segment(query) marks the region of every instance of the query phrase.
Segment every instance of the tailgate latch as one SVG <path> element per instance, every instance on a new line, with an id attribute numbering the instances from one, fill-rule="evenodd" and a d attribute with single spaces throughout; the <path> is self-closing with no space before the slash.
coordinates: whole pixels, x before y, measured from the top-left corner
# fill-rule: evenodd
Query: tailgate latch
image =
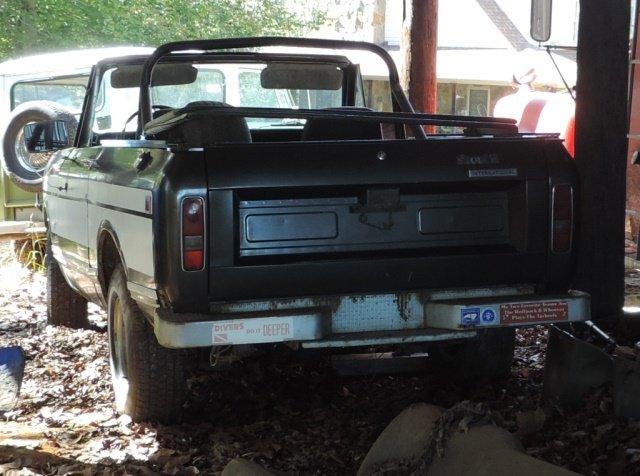
<path id="1" fill-rule="evenodd" d="M 367 189 L 365 196 L 365 200 L 363 204 L 351 205 L 350 212 L 359 214 L 359 221 L 363 224 L 382 230 L 389 230 L 394 227 L 393 212 L 402 212 L 406 211 L 406 206 L 400 203 L 400 192 L 398 188 L 390 188 L 382 189 L 379 188 L 375 189 Z M 381 221 L 377 220 L 371 220 L 372 213 L 374 215 L 385 214 L 386 220 Z"/>

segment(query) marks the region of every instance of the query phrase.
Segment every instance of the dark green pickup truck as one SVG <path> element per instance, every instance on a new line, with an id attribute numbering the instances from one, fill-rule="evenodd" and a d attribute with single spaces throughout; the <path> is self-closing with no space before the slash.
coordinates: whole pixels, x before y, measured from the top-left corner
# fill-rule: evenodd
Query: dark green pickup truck
<path id="1" fill-rule="evenodd" d="M 471 379 L 507 373 L 513 355 L 514 327 L 589 319 L 589 296 L 571 289 L 574 256 L 577 180 L 574 165 L 556 135 L 519 134 L 513 120 L 420 114 L 414 112 L 400 86 L 394 63 L 383 49 L 368 43 L 269 37 L 180 42 L 163 45 L 150 55 L 134 55 L 99 61 L 92 71 L 76 136 L 62 118 L 25 124 L 25 147 L 33 154 L 59 149 L 47 168 L 44 185 L 44 211 L 50 237 L 49 318 L 52 323 L 81 327 L 86 319 L 87 300 L 107 307 L 113 380 L 118 408 L 136 419 L 176 420 L 186 394 L 187 348 L 214 348 L 285 343 L 293 347 L 334 349 L 420 345 L 435 355 L 445 355 Z M 393 112 L 375 112 L 365 101 L 359 67 L 348 59 L 349 49 L 376 54 L 388 66 Z M 446 126 L 450 134 L 427 134 L 423 126 Z M 107 105 L 113 113 L 108 123 L 96 113 Z"/>

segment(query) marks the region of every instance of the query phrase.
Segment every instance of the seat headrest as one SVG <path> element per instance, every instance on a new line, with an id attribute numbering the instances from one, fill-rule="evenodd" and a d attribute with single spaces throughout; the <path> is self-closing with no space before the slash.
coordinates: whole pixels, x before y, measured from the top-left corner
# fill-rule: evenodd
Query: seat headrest
<path id="1" fill-rule="evenodd" d="M 185 111 L 190 111 L 198 109 L 202 109 L 214 107 L 215 108 L 230 108 L 234 106 L 220 101 L 207 101 L 201 100 L 203 101 L 194 101 L 189 103 L 181 109 Z"/>
<path id="2" fill-rule="evenodd" d="M 225 116 L 216 114 L 215 108 L 231 108 L 231 105 L 216 101 L 196 101 L 188 104 L 184 107 L 166 114 L 162 117 L 148 123 L 147 127 L 159 132 L 167 131 L 167 139 L 182 141 L 193 147 L 198 147 L 228 142 L 251 143 L 251 135 L 245 118 L 240 116 Z"/>
<path id="3" fill-rule="evenodd" d="M 381 124 L 376 122 L 357 121 L 350 118 L 308 118 L 304 127 L 301 140 L 305 141 L 356 140 L 378 140 L 382 139 L 382 133 Z M 323 111 L 362 111 L 373 112 L 371 108 L 347 106 L 345 107 L 327 108 Z"/>

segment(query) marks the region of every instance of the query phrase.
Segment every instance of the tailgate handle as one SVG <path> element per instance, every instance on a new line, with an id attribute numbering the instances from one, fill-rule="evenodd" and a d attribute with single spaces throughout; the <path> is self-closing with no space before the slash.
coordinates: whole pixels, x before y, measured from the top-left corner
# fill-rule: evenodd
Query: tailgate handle
<path id="1" fill-rule="evenodd" d="M 406 206 L 400 203 L 400 194 L 399 189 L 395 188 L 393 189 L 368 189 L 366 192 L 364 204 L 352 205 L 350 208 L 351 213 L 377 213 L 406 211 Z"/>
<path id="2" fill-rule="evenodd" d="M 365 197 L 365 203 L 350 206 L 350 212 L 359 214 L 358 218 L 361 223 L 374 228 L 382 230 L 391 230 L 394 225 L 392 214 L 395 212 L 402 212 L 406 211 L 406 206 L 400 203 L 400 193 L 398 188 L 390 188 L 388 189 L 367 189 Z M 370 221 L 368 214 L 378 214 L 381 213 L 388 213 L 387 221 Z"/>

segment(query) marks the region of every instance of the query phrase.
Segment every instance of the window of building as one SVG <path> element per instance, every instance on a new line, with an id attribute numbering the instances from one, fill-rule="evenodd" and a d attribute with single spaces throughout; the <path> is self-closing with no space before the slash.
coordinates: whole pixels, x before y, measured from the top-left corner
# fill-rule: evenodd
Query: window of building
<path id="1" fill-rule="evenodd" d="M 469 87 L 467 98 L 467 107 L 468 115 L 475 116 L 489 116 L 490 91 L 489 88 L 485 88 Z"/>

